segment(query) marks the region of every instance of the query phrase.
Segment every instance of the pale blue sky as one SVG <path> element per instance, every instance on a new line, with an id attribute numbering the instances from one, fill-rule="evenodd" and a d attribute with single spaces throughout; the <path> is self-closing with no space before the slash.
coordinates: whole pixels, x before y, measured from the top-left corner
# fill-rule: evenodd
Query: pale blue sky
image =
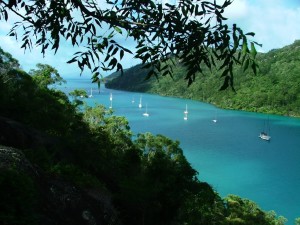
<path id="1" fill-rule="evenodd" d="M 272 49 L 280 48 L 286 45 L 292 44 L 295 40 L 300 39 L 300 0 L 234 0 L 232 4 L 226 11 L 225 16 L 229 18 L 228 23 L 236 23 L 246 32 L 252 31 L 256 33 L 254 40 L 262 44 L 262 48 L 258 47 L 258 51 L 262 52 L 266 52 Z M 12 21 L 11 19 L 7 22 L 0 21 L 0 46 L 6 51 L 11 53 L 20 63 L 25 71 L 29 71 L 30 69 L 34 68 L 37 63 L 49 64 L 53 66 L 65 77 L 79 77 L 80 70 L 74 65 L 68 65 L 66 63 L 78 49 L 74 49 L 70 46 L 62 45 L 55 56 L 51 51 L 47 53 L 45 59 L 40 53 L 40 49 L 25 52 L 20 49 L 21 43 L 16 42 L 13 38 L 6 35 L 10 28 Z M 130 56 L 125 56 L 123 62 L 124 69 L 130 67 L 138 63 Z M 133 48 L 135 44 L 127 40 L 125 44 L 127 48 Z M 83 76 L 89 78 L 88 70 Z M 224 0 L 217 0 L 218 3 Z"/>

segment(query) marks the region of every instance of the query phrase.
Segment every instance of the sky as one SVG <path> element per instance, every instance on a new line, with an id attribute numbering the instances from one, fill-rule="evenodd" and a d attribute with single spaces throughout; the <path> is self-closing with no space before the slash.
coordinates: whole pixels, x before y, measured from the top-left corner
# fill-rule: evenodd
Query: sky
<path id="1" fill-rule="evenodd" d="M 300 0 L 234 0 L 232 4 L 226 9 L 224 16 L 228 18 L 228 24 L 236 23 L 238 27 L 242 28 L 244 32 L 255 32 L 254 40 L 262 45 L 262 47 L 257 47 L 258 52 L 267 52 L 273 49 L 280 48 L 293 43 L 296 40 L 300 40 Z M 0 46 L 4 51 L 9 52 L 12 56 L 18 60 L 24 70 L 28 72 L 31 69 L 35 69 L 35 65 L 38 63 L 48 64 L 56 68 L 61 75 L 66 78 L 80 78 L 80 71 L 75 64 L 67 64 L 66 62 L 71 59 L 74 52 L 79 50 L 69 45 L 62 44 L 56 54 L 52 51 L 47 52 L 44 58 L 39 49 L 34 49 L 25 51 L 19 47 L 23 44 L 22 43 L 7 35 L 13 23 L 13 17 L 9 17 L 12 18 L 8 22 L 0 21 Z M 122 63 L 124 68 L 128 68 L 138 63 L 131 55 L 126 55 L 123 59 Z M 134 43 L 127 40 L 124 47 L 131 49 L 134 47 Z M 91 78 L 89 71 L 85 71 L 81 77 L 87 78 Z M 217 0 L 217 4 L 223 2 L 223 0 Z"/>

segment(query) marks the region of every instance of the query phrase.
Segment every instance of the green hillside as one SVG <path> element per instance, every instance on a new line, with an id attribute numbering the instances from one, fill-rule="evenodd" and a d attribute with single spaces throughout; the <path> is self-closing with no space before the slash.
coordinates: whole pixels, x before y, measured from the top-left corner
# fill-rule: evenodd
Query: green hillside
<path id="1" fill-rule="evenodd" d="M 108 88 L 132 91 L 153 93 L 161 95 L 185 98 L 197 100 L 214 104 L 219 107 L 229 109 L 235 109 L 291 116 L 300 116 L 300 40 L 297 40 L 291 45 L 278 49 L 271 50 L 267 53 L 260 53 L 256 56 L 259 69 L 256 75 L 249 69 L 245 71 L 239 66 L 235 66 L 234 71 L 234 84 L 235 92 L 230 88 L 224 91 L 218 91 L 223 84 L 222 71 L 213 70 L 215 71 L 204 70 L 203 74 L 198 74 L 194 83 L 188 87 L 187 82 L 184 78 L 186 74 L 186 70 L 176 59 L 173 79 L 168 76 L 164 77 L 162 76 L 157 79 L 155 77 L 145 80 L 148 71 L 144 69 L 139 65 L 126 70 L 122 76 L 112 75 L 117 77 L 110 80 L 106 85 Z"/>
<path id="2" fill-rule="evenodd" d="M 13 225 L 35 225 L 70 224 L 75 225 L 92 224 L 115 225 L 171 225 L 175 224 L 196 225 L 231 225 L 235 224 L 244 225 L 285 225 L 286 219 L 272 211 L 263 211 L 255 202 L 232 195 L 222 198 L 209 184 L 202 180 L 185 157 L 178 141 L 174 141 L 164 136 L 147 133 L 138 134 L 135 139 L 126 118 L 113 115 L 113 111 L 107 109 L 102 105 L 88 106 L 80 96 L 88 94 L 73 90 L 68 97 L 64 92 L 48 87 L 64 82 L 57 70 L 49 65 L 40 64 L 28 73 L 22 70 L 17 60 L 0 48 L 0 224 Z"/>

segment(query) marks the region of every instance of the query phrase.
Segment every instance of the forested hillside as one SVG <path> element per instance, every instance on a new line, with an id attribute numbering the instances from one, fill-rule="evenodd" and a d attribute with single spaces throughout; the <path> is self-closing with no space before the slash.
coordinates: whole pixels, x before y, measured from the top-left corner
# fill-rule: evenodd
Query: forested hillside
<path id="1" fill-rule="evenodd" d="M 284 115 L 293 116 L 300 116 L 300 40 L 293 42 L 293 44 L 280 49 L 271 50 L 269 53 L 257 53 L 257 61 L 259 68 L 256 75 L 250 70 L 245 70 L 237 65 L 234 68 L 234 85 L 235 93 L 230 87 L 223 91 L 218 91 L 223 83 L 222 72 L 215 70 L 214 71 L 204 70 L 202 75 L 196 76 L 195 82 L 187 88 L 187 82 L 184 78 L 186 74 L 186 70 L 178 60 L 174 59 L 175 64 L 173 79 L 168 76 L 164 77 L 162 76 L 157 79 L 153 77 L 145 81 L 148 71 L 139 65 L 126 70 L 123 75 L 113 79 L 105 84 L 108 88 L 142 92 L 146 92 L 169 96 L 193 99 L 214 104 L 220 107 L 230 109 L 235 109 Z"/>
<path id="2" fill-rule="evenodd" d="M 70 97 L 58 90 L 49 87 L 49 85 L 64 82 L 57 70 L 49 65 L 38 64 L 36 68 L 28 73 L 22 70 L 17 60 L 0 48 L 0 223 L 8 225 L 70 224 L 75 225 L 93 224 L 114 225 L 166 225 L 170 224 L 203 225 L 211 224 L 222 225 L 240 224 L 273 225 L 283 225 L 286 221 L 284 217 L 279 217 L 273 212 L 265 212 L 252 201 L 232 195 L 222 199 L 210 185 L 201 179 L 185 157 L 179 143 L 161 135 L 153 135 L 149 133 L 138 134 L 134 141 L 126 118 L 113 115 L 112 111 L 101 105 L 90 107 L 84 103 L 84 99 L 77 96 L 75 90 Z"/>

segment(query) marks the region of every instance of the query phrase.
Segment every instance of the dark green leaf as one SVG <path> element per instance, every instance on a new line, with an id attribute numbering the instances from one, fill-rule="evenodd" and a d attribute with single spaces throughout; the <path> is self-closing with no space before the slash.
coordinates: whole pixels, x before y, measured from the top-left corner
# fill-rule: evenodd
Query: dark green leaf
<path id="1" fill-rule="evenodd" d="M 253 58 L 254 60 L 257 54 L 257 52 L 253 42 L 251 44 L 251 55 Z"/>
<path id="2" fill-rule="evenodd" d="M 76 57 L 74 57 L 74 58 L 66 62 L 69 64 L 77 61 Z"/>
<path id="3" fill-rule="evenodd" d="M 120 59 L 122 59 L 124 55 L 124 50 L 122 48 L 120 51 Z"/>
<path id="4" fill-rule="evenodd" d="M 218 90 L 225 90 L 229 87 L 229 83 L 230 77 L 228 76 L 226 76 L 224 80 L 224 82 L 220 89 Z"/>
<path id="5" fill-rule="evenodd" d="M 246 35 L 251 36 L 255 36 L 255 33 L 254 32 L 250 32 L 245 34 Z"/>
<path id="6" fill-rule="evenodd" d="M 115 46 L 111 45 L 110 46 L 108 49 L 108 53 L 110 53 L 114 47 Z"/>
<path id="7" fill-rule="evenodd" d="M 251 59 L 247 58 L 244 64 L 243 71 L 245 72 L 248 68 L 250 60 Z"/>
<path id="8" fill-rule="evenodd" d="M 119 49 L 120 48 L 116 47 L 115 48 L 112 53 L 111 56 L 112 54 L 112 56 L 116 54 Z"/>

